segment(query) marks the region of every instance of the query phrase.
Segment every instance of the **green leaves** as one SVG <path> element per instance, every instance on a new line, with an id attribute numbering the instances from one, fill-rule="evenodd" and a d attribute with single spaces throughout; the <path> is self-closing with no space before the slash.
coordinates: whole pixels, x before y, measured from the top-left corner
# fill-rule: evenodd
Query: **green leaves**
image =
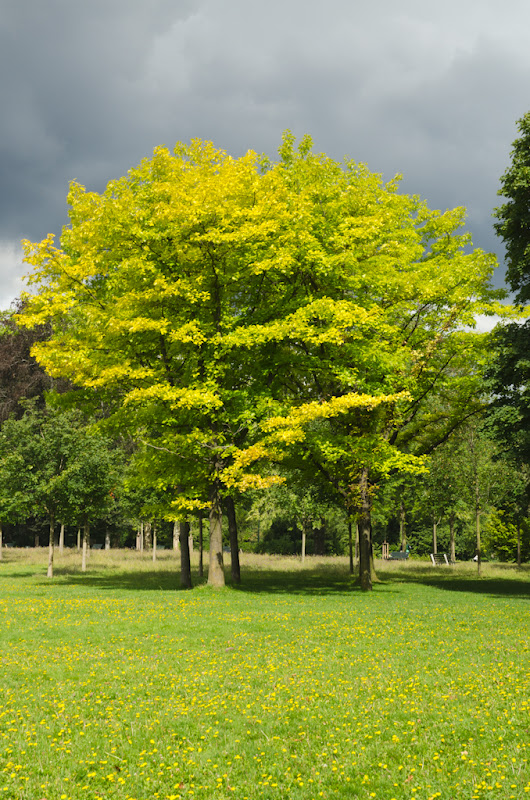
<path id="1" fill-rule="evenodd" d="M 487 284 L 493 265 L 491 258 L 469 250 L 469 239 L 458 232 L 464 217 L 462 209 L 442 213 L 431 211 L 417 198 L 399 194 L 397 179 L 387 184 L 361 164 L 341 164 L 313 151 L 309 136 L 299 143 L 286 131 L 277 164 L 263 161 L 253 151 L 236 160 L 204 141 L 177 145 L 173 153 L 162 147 L 98 196 L 73 183 L 69 192 L 70 223 L 56 248 L 50 236 L 39 244 L 25 244 L 26 261 L 34 268 L 29 281 L 36 289 L 19 321 L 28 326 L 48 320 L 55 330 L 50 340 L 37 346 L 34 353 L 52 375 L 66 375 L 79 387 L 99 394 L 118 422 L 146 445 L 138 462 L 166 493 L 171 507 L 179 494 L 195 505 L 210 480 L 231 488 L 267 485 L 278 478 L 263 464 L 307 452 L 346 486 L 365 464 L 380 472 L 422 468 L 410 443 L 418 419 L 427 422 L 426 399 L 453 381 L 453 364 L 465 361 L 466 346 L 458 330 L 492 301 Z"/>

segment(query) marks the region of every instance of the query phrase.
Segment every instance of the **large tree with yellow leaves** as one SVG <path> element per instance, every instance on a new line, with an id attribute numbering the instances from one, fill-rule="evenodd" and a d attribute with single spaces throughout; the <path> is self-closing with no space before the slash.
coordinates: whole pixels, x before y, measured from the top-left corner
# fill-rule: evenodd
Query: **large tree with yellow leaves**
<path id="1" fill-rule="evenodd" d="M 143 447 L 141 459 L 147 479 L 166 495 L 168 517 L 208 506 L 210 517 L 210 584 L 224 583 L 220 504 L 223 493 L 268 485 L 279 478 L 270 470 L 260 473 L 260 465 L 280 458 L 311 431 L 324 430 L 320 443 L 329 464 L 339 460 L 343 484 L 352 486 L 348 501 L 369 517 L 369 472 L 411 466 L 413 456 L 402 456 L 396 437 L 406 413 L 415 417 L 433 374 L 442 367 L 447 341 L 491 302 L 486 288 L 494 260 L 480 251 L 466 252 L 467 238 L 454 233 L 464 221 L 461 208 L 444 214 L 428 210 L 418 199 L 399 194 L 396 181 L 386 184 L 362 166 L 313 154 L 308 136 L 295 149 L 293 136 L 286 134 L 276 164 L 250 153 L 237 160 L 201 141 L 177 145 L 173 154 L 163 147 L 100 195 L 73 184 L 69 192 L 70 221 L 57 248 L 51 236 L 38 244 L 25 243 L 25 259 L 34 268 L 28 279 L 36 292 L 25 297 L 24 326 L 51 322 L 53 337 L 35 347 L 35 355 L 52 375 L 68 377 L 87 397 L 93 392 L 112 409 L 115 421 L 130 428 Z M 368 518 L 361 550 L 361 585 L 370 588 L 365 569 L 370 547 Z M 335 456 L 329 434 L 333 421 L 340 427 L 340 453 Z"/>

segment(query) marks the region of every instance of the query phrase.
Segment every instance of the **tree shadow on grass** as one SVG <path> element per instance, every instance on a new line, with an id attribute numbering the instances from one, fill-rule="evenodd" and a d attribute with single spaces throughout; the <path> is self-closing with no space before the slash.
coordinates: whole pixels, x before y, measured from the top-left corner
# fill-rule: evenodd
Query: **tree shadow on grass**
<path id="1" fill-rule="evenodd" d="M 347 572 L 332 566 L 328 567 L 294 571 L 274 569 L 269 570 L 249 567 L 242 570 L 242 584 L 232 584 L 229 569 L 225 568 L 227 587 L 242 593 L 292 594 L 301 595 L 330 595 L 360 591 L 353 577 Z M 130 571 L 119 572 L 108 569 L 104 571 L 98 568 L 84 573 L 66 568 L 56 568 L 55 579 L 66 585 L 107 590 L 148 591 L 187 591 L 180 586 L 180 575 L 178 570 Z M 199 578 L 196 569 L 192 573 L 193 587 L 205 586 L 207 577 Z M 47 583 L 49 579 L 43 578 L 41 583 Z"/>
<path id="2" fill-rule="evenodd" d="M 346 570 L 331 565 L 327 567 L 323 566 L 301 570 L 284 570 L 247 567 L 242 572 L 242 584 L 232 586 L 238 591 L 250 593 L 291 594 L 316 595 L 345 594 L 360 590 L 355 577 Z"/>
<path id="3" fill-rule="evenodd" d="M 512 576 L 502 577 L 480 577 L 475 574 L 464 575 L 454 574 L 451 568 L 427 568 L 411 572 L 406 569 L 396 570 L 391 576 L 387 573 L 383 575 L 382 579 L 385 584 L 408 583 L 415 583 L 450 592 L 465 592 L 493 597 L 504 597 L 524 599 L 530 599 L 530 582 L 528 572 L 526 575 L 513 572 L 513 567 L 511 568 Z"/>
<path id="4" fill-rule="evenodd" d="M 178 570 L 135 570 L 120 572 L 114 571 L 110 568 L 102 569 L 99 565 L 98 568 L 84 573 L 78 570 L 74 571 L 67 568 L 57 568 L 54 572 L 54 579 L 59 580 L 64 585 L 110 590 L 147 591 L 186 591 L 180 584 L 180 574 Z M 194 586 L 204 581 L 195 576 Z"/>
<path id="5" fill-rule="evenodd" d="M 355 577 L 351 575 L 346 567 L 331 563 L 292 569 L 264 568 L 246 564 L 242 570 L 242 581 L 239 585 L 231 583 L 229 566 L 225 566 L 227 586 L 241 594 L 265 594 L 318 596 L 361 593 Z M 479 578 L 472 574 L 455 574 L 451 568 L 437 568 L 415 565 L 413 570 L 407 565 L 388 572 L 381 570 L 379 574 L 380 581 L 374 585 L 374 592 L 399 593 L 402 584 L 416 584 L 451 592 L 466 592 L 496 597 L 530 599 L 530 574 L 514 573 L 512 568 L 506 569 L 507 577 L 501 576 Z M 141 570 L 120 570 L 113 565 L 98 564 L 84 573 L 77 567 L 56 565 L 53 580 L 46 578 L 37 565 L 33 565 L 26 571 L 6 572 L 6 577 L 35 580 L 42 586 L 57 584 L 104 590 L 147 591 L 187 591 L 180 586 L 180 573 L 177 565 L 173 568 L 155 568 L 151 570 L 146 566 Z M 192 571 L 193 588 L 206 585 L 206 576 L 199 578 L 197 568 Z"/>
<path id="6" fill-rule="evenodd" d="M 519 579 L 491 578 L 477 578 L 471 579 L 466 579 L 458 578 L 437 580 L 434 578 L 422 581 L 424 585 L 428 585 L 445 591 L 460 592 L 467 592 L 477 594 L 487 595 L 491 597 L 507 597 L 523 599 L 530 599 L 530 583 Z"/>

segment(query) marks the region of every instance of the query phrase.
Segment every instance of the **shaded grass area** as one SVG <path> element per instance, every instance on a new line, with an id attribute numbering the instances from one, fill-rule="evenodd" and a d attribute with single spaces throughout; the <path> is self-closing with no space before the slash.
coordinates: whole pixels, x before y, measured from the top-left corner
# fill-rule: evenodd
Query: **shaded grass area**
<path id="1" fill-rule="evenodd" d="M 54 578 L 56 582 L 108 590 L 119 589 L 135 591 L 180 590 L 179 559 L 172 551 L 161 551 L 156 561 L 152 561 L 150 553 L 141 555 L 133 551 L 93 551 L 86 574 L 81 571 L 80 556 L 74 551 L 65 551 L 64 556 L 56 556 Z M 470 561 L 451 566 L 432 566 L 428 561 L 393 562 L 377 561 L 376 565 L 378 578 L 375 587 L 379 592 L 403 583 L 416 583 L 447 591 L 476 593 L 491 596 L 504 596 L 530 598 L 530 565 L 524 565 L 520 570 L 511 564 L 482 564 L 482 576 L 477 577 L 477 566 Z M 356 576 L 350 574 L 347 558 L 308 557 L 303 565 L 298 557 L 272 556 L 257 556 L 253 554 L 241 554 L 242 584 L 231 588 L 247 593 L 296 594 L 329 594 L 358 591 Z M 11 578 L 43 577 L 45 586 L 50 582 L 45 578 L 47 559 L 47 549 L 34 550 L 4 550 L 4 564 L 8 565 Z M 204 585 L 207 579 L 207 556 L 206 552 L 203 578 L 198 575 L 198 554 L 192 559 L 193 587 Z M 227 585 L 231 585 L 229 557 L 224 561 Z"/>
<path id="2" fill-rule="evenodd" d="M 164 552 L 156 564 L 133 553 L 92 553 L 87 574 L 81 574 L 76 553 L 57 559 L 55 580 L 45 580 L 45 553 L 6 551 L 0 574 L 0 798 L 63 800 L 224 798 L 396 798 L 523 798 L 530 789 L 530 624 L 528 604 L 528 572 L 487 565 L 479 582 L 471 565 L 439 570 L 420 563 L 380 565 L 380 582 L 368 596 L 355 588 L 345 559 L 299 561 L 243 556 L 243 586 L 216 591 L 200 585 L 192 591 L 177 591 L 179 566 L 174 554 Z"/>

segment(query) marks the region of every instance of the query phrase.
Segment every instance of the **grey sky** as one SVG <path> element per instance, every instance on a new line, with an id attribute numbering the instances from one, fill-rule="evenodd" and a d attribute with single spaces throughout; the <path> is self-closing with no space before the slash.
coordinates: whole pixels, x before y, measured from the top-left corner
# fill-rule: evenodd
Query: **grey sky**
<path id="1" fill-rule="evenodd" d="M 502 254 L 493 232 L 491 213 L 498 200 L 496 193 L 516 132 L 515 121 L 530 109 L 530 6 L 526 0 L 446 0 L 442 3 L 425 0 L 281 0 L 107 0 L 0 0 L 0 308 L 6 308 L 20 290 L 20 238 L 38 241 L 49 232 L 58 234 L 66 220 L 65 195 L 72 178 L 97 191 L 151 153 L 154 146 L 197 137 L 208 139 L 237 157 L 248 149 L 275 155 L 284 128 L 312 135 L 316 149 L 340 160 L 345 154 L 389 178 L 401 172 L 403 191 L 421 194 L 433 208 L 466 205 L 475 245 Z"/>

